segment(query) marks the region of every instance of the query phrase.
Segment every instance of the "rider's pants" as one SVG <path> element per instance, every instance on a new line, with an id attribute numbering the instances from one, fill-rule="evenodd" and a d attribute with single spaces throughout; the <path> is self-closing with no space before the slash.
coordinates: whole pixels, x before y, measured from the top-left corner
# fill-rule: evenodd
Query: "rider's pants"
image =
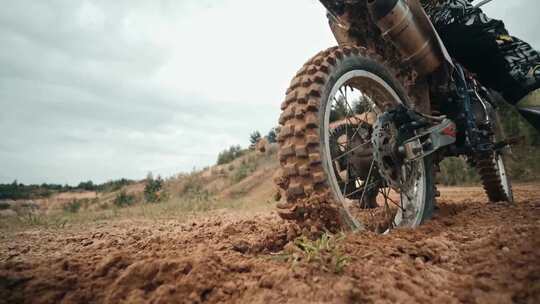
<path id="1" fill-rule="evenodd" d="M 470 71 L 476 74 L 483 84 L 500 92 L 508 102 L 514 104 L 531 91 L 540 87 L 540 54 L 524 41 L 509 35 L 502 21 L 488 18 L 479 8 L 475 8 L 466 0 L 423 0 L 423 5 L 439 33 L 449 52 L 454 57 Z"/>

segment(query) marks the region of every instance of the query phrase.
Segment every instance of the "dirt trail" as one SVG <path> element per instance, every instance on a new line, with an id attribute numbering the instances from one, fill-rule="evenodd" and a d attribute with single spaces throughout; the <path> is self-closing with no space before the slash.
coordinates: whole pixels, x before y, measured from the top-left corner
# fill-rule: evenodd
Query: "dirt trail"
<path id="1" fill-rule="evenodd" d="M 73 230 L 29 231 L 0 236 L 0 303 L 147 303 L 216 303 L 220 302 L 243 303 L 356 303 L 360 302 L 395 303 L 540 303 L 540 188 L 538 184 L 515 187 L 517 206 L 488 205 L 480 188 L 443 188 L 438 212 L 434 220 L 417 230 L 394 231 L 390 235 L 352 234 L 345 236 L 344 249 L 351 261 L 342 274 L 327 273 L 313 264 L 299 264 L 291 268 L 290 262 L 276 260 L 271 253 L 284 247 L 287 237 L 287 225 L 274 214 L 217 213 L 186 223 L 168 222 L 117 222 Z"/>

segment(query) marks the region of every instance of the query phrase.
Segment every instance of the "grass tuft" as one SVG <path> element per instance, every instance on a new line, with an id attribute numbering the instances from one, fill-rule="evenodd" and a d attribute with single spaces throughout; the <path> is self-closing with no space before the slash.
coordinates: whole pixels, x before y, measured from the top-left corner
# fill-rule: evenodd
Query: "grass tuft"
<path id="1" fill-rule="evenodd" d="M 313 241 L 304 236 L 299 237 L 293 242 L 291 246 L 286 247 L 283 253 L 274 256 L 274 259 L 291 262 L 293 268 L 294 267 L 302 263 L 309 264 L 314 264 L 320 269 L 326 272 L 332 272 L 336 274 L 341 274 L 349 263 L 350 257 L 343 252 L 343 244 L 344 234 L 334 235 L 325 232 L 320 238 Z"/>

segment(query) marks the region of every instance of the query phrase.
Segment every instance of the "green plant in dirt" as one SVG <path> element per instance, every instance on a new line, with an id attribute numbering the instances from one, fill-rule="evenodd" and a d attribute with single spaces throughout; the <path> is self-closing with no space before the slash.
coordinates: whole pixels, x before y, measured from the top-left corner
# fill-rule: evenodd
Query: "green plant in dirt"
<path id="1" fill-rule="evenodd" d="M 66 212 L 72 213 L 76 213 L 80 210 L 82 205 L 82 201 L 76 199 L 68 203 L 63 206 L 63 210 Z"/>
<path id="2" fill-rule="evenodd" d="M 162 190 L 163 186 L 163 181 L 160 176 L 154 179 L 152 173 L 150 172 L 147 176 L 144 191 L 144 197 L 146 202 L 150 203 L 154 203 L 158 202 L 162 200 L 160 191 Z"/>
<path id="3" fill-rule="evenodd" d="M 17 220 L 24 226 L 49 228 L 57 229 L 64 228 L 68 221 L 65 219 L 58 217 L 52 217 L 39 213 L 34 213 L 30 212 L 18 217 Z"/>
<path id="4" fill-rule="evenodd" d="M 113 202 L 115 206 L 121 207 L 133 205 L 135 202 L 135 196 L 133 195 L 127 194 L 126 191 L 122 191 L 118 194 L 117 194 Z"/>
<path id="5" fill-rule="evenodd" d="M 325 233 L 319 238 L 313 241 L 306 237 L 302 236 L 298 238 L 286 249 L 284 253 L 278 254 L 276 258 L 292 262 L 293 267 L 301 263 L 315 263 L 318 267 L 324 271 L 331 272 L 338 274 L 343 272 L 343 271 L 350 261 L 350 257 L 344 253 L 342 242 L 344 238 L 344 234 L 336 235 Z"/>

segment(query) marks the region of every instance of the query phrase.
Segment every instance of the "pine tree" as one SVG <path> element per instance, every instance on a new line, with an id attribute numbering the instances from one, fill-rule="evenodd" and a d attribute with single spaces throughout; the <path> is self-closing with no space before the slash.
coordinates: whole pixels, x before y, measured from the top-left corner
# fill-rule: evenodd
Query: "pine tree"
<path id="1" fill-rule="evenodd" d="M 159 175 L 155 180 L 151 172 L 149 172 L 146 179 L 146 184 L 144 190 L 144 195 L 146 202 L 153 203 L 158 202 L 160 199 L 159 193 L 162 189 L 163 185 L 163 181 Z"/>
<path id="2" fill-rule="evenodd" d="M 266 137 L 269 143 L 275 143 L 277 140 L 277 134 L 276 129 L 278 128 L 272 128 L 269 132 Z"/>
<path id="3" fill-rule="evenodd" d="M 344 119 L 348 116 L 348 109 L 347 102 L 344 96 L 339 96 L 336 100 L 335 98 L 335 102 L 332 106 L 332 109 L 330 115 L 330 120 L 331 122 L 338 121 Z"/>
<path id="4" fill-rule="evenodd" d="M 254 148 L 255 146 L 261 138 L 261 135 L 259 131 L 254 131 L 254 132 L 250 134 L 250 144 L 251 142 L 250 148 Z"/>

